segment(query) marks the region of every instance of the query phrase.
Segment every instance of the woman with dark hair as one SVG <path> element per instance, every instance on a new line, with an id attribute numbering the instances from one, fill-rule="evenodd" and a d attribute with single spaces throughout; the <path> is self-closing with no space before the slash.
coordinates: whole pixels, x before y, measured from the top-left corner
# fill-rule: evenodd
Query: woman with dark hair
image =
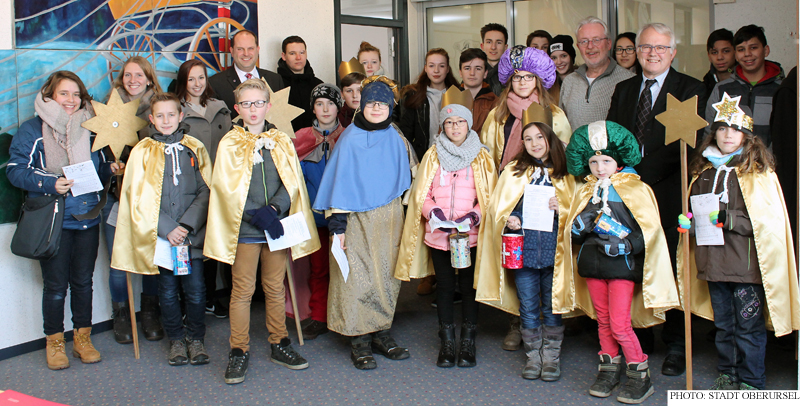
<path id="1" fill-rule="evenodd" d="M 406 86 L 401 93 L 400 109 L 395 110 L 394 119 L 402 133 L 410 142 L 415 152 L 417 157 L 421 157 L 434 142 L 432 135 L 438 134 L 439 126 L 438 114 L 441 108 L 442 97 L 448 88 L 459 85 L 451 71 L 449 54 L 443 48 L 435 48 L 428 51 L 425 58 L 425 66 L 423 71 L 417 79 L 416 83 Z"/>
<path id="2" fill-rule="evenodd" d="M 575 64 L 576 52 L 574 46 L 574 42 L 571 36 L 567 35 L 557 35 L 550 43 L 549 49 L 546 51 L 555 64 L 557 74 L 556 81 L 549 91 L 551 97 L 554 105 L 559 105 L 561 84 L 565 77 L 577 69 Z"/>
<path id="3" fill-rule="evenodd" d="M 627 69 L 637 75 L 641 74 L 642 70 L 641 65 L 639 64 L 636 52 L 636 34 L 632 32 L 625 32 L 620 34 L 616 37 L 613 49 L 613 56 L 618 65 Z"/>
<path id="4" fill-rule="evenodd" d="M 723 28 L 713 31 L 709 36 L 707 42 L 707 52 L 710 64 L 709 72 L 703 78 L 703 82 L 706 88 L 706 94 L 710 95 L 714 87 L 717 83 L 730 77 L 737 63 L 735 58 L 734 37 L 733 33 L 729 30 Z"/>
<path id="5" fill-rule="evenodd" d="M 40 260 L 43 283 L 42 312 L 46 338 L 46 355 L 48 368 L 55 370 L 69 368 L 69 362 L 65 351 L 64 326 L 64 308 L 68 287 L 71 295 L 70 304 L 74 333 L 73 356 L 81 359 L 82 363 L 95 363 L 101 361 L 101 354 L 93 347 L 90 337 L 92 326 L 92 281 L 98 247 L 100 218 L 95 214 L 94 218 L 85 218 L 100 202 L 100 192 L 91 192 L 75 196 L 69 191 L 75 182 L 64 177 L 62 167 L 89 161 L 105 179 L 118 168 L 118 164 L 103 165 L 101 152 L 91 152 L 92 134 L 80 125 L 94 116 L 88 92 L 80 78 L 70 71 L 57 71 L 48 78 L 35 100 L 34 108 L 37 115 L 22 124 L 10 145 L 10 157 L 6 170 L 7 176 L 12 185 L 27 191 L 28 198 L 58 194 L 63 195 L 64 209 L 61 240 L 56 255 L 49 259 Z"/>

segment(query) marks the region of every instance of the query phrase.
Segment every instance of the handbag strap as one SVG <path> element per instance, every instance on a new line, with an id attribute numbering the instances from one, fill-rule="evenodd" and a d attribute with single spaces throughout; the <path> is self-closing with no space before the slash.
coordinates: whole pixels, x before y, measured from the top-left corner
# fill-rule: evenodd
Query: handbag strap
<path id="1" fill-rule="evenodd" d="M 88 212 L 84 214 L 73 214 L 73 217 L 80 221 L 89 220 L 98 217 L 101 211 L 106 204 L 109 189 L 112 182 L 113 176 L 106 181 L 104 188 L 100 197 L 100 201 Z"/>

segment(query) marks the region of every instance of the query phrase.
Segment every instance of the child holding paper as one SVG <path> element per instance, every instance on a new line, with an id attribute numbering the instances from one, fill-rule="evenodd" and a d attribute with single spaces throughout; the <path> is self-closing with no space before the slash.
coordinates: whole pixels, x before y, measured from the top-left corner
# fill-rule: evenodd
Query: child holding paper
<path id="1" fill-rule="evenodd" d="M 208 211 L 209 183 L 211 179 L 211 160 L 204 146 L 200 141 L 186 133 L 189 128 L 182 123 L 183 115 L 180 100 L 173 93 L 157 93 L 151 99 L 149 137 L 139 142 L 132 150 L 126 166 L 126 175 L 123 182 L 111 266 L 116 269 L 146 275 L 158 275 L 160 304 L 162 311 L 163 324 L 170 341 L 168 361 L 171 366 L 208 364 L 209 358 L 204 346 L 205 326 L 205 291 L 202 248 L 205 236 L 205 225 Z M 191 260 L 191 272 L 186 275 L 180 275 L 153 262 L 158 246 L 157 239 L 167 240 L 169 247 L 187 245 Z M 179 295 L 182 285 L 186 315 L 186 332 L 183 326 Z"/>
<path id="2" fill-rule="evenodd" d="M 229 362 L 224 377 L 226 384 L 242 383 L 245 379 L 250 356 L 249 351 L 250 304 L 255 289 L 258 263 L 261 259 L 261 281 L 266 297 L 268 340 L 271 346 L 271 361 L 295 370 L 308 368 L 308 362 L 292 347 L 285 324 L 285 302 L 284 281 L 286 270 L 288 249 L 270 250 L 268 238 L 273 240 L 285 235 L 281 219 L 297 213 L 302 213 L 311 238 L 293 246 L 292 255 L 294 259 L 310 254 L 320 248 L 303 176 L 297 154 L 290 138 L 264 119 L 271 106 L 269 91 L 265 81 L 251 78 L 239 85 L 234 92 L 236 99 L 235 108 L 242 118 L 219 143 L 210 194 L 208 228 L 208 238 L 204 250 L 206 256 L 232 265 L 232 291 L 229 311 L 231 327 Z"/>
<path id="3" fill-rule="evenodd" d="M 711 133 L 700 145 L 690 167 L 693 178 L 690 188 L 691 202 L 697 197 L 707 196 L 718 202 L 710 213 L 700 218 L 699 207 L 694 207 L 695 221 L 710 223 L 720 228 L 723 245 L 699 245 L 695 238 L 690 239 L 693 248 L 690 252 L 692 311 L 703 317 L 713 320 L 717 328 L 715 341 L 718 353 L 718 369 L 720 373 L 710 390 L 765 389 L 765 351 L 767 343 L 766 320 L 767 316 L 777 336 L 787 335 L 800 327 L 800 301 L 792 240 L 782 193 L 774 169 L 773 157 L 759 137 L 753 135 L 753 120 L 738 105 L 738 101 L 725 94 L 722 101 L 713 105 L 717 120 L 711 127 Z M 679 231 L 684 233 L 691 228 L 690 216 L 681 215 Z M 678 258 L 680 271 L 683 257 L 679 244 Z"/>
<path id="4" fill-rule="evenodd" d="M 423 278 L 435 272 L 438 282 L 437 293 L 439 328 L 441 343 L 436 365 L 440 367 L 472 367 L 476 365 L 477 305 L 473 280 L 478 236 L 483 226 L 481 219 L 482 208 L 487 205 L 496 181 L 496 172 L 492 158 L 472 127 L 472 112 L 461 104 L 450 104 L 441 109 L 438 115 L 443 131 L 435 137 L 434 144 L 423 157 L 414 181 L 400 248 L 400 258 L 395 269 L 395 278 L 407 281 L 411 278 Z M 433 228 L 432 224 L 435 219 L 442 221 L 452 221 L 466 226 L 471 260 L 469 266 L 458 270 L 458 281 L 462 297 L 462 315 L 461 340 L 456 361 L 454 306 L 456 271 L 451 264 L 450 239 L 456 230 L 449 228 Z M 433 269 L 428 266 L 430 258 Z"/>
<path id="5" fill-rule="evenodd" d="M 595 397 L 608 397 L 619 383 L 623 369 L 629 378 L 619 392 L 617 400 L 624 403 L 641 403 L 654 392 L 650 377 L 647 355 L 643 353 L 632 326 L 647 327 L 664 321 L 664 311 L 679 304 L 664 233 L 661 227 L 655 198 L 652 191 L 631 168 L 642 160 L 637 141 L 631 132 L 618 124 L 608 121 L 598 121 L 575 130 L 566 149 L 567 169 L 573 176 L 586 176 L 586 182 L 573 199 L 568 220 L 572 228 L 561 242 L 569 253 L 573 243 L 581 245 L 577 258 L 577 271 L 580 277 L 567 280 L 570 296 L 559 298 L 559 311 L 580 309 L 592 316 L 592 309 L 596 314 L 601 351 L 598 377 L 588 392 Z M 601 227 L 595 227 L 601 214 L 603 224 L 616 224 L 622 231 L 611 234 Z M 592 303 L 581 302 L 586 295 L 577 295 L 576 291 L 587 289 Z M 625 356 L 626 368 L 621 364 L 620 347 Z"/>
<path id="6" fill-rule="evenodd" d="M 521 376 L 526 379 L 540 379 L 553 382 L 561 377 L 560 354 L 564 331 L 560 314 L 553 314 L 552 307 L 553 272 L 556 260 L 563 262 L 563 253 L 556 253 L 558 237 L 563 234 L 571 200 L 575 190 L 575 178 L 567 173 L 564 145 L 543 117 L 536 119 L 536 111 L 545 111 L 537 104 L 532 104 L 524 115 L 525 125 L 522 132 L 523 148 L 501 176 L 500 185 L 514 189 L 514 194 L 500 193 L 495 195 L 493 208 L 498 210 L 495 216 L 495 221 L 508 217 L 505 226 L 512 230 L 524 230 L 523 257 L 523 268 L 513 271 L 519 305 L 519 312 L 521 320 L 521 333 L 527 356 L 527 360 Z M 547 208 L 553 211 L 549 231 L 532 229 L 523 223 L 524 213 L 524 192 L 528 185 L 551 188 L 555 195 L 549 199 Z M 502 227 L 491 238 L 498 251 Z M 536 121 L 527 122 L 529 117 Z"/>

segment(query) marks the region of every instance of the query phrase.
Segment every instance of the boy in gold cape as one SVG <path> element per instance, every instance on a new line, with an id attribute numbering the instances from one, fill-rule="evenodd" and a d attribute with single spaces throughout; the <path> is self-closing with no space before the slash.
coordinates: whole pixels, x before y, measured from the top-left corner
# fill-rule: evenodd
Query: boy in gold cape
<path id="1" fill-rule="evenodd" d="M 264 119 L 270 107 L 269 92 L 265 82 L 253 78 L 239 85 L 235 91 L 237 103 L 235 107 L 242 119 L 219 143 L 211 189 L 208 222 L 208 240 L 203 251 L 206 256 L 232 265 L 232 288 L 230 308 L 231 329 L 229 363 L 225 373 L 225 382 L 229 384 L 244 382 L 249 359 L 250 302 L 256 286 L 257 263 L 261 259 L 262 285 L 266 296 L 267 324 L 272 353 L 270 360 L 291 369 L 303 369 L 308 367 L 307 361 L 294 350 L 289 339 L 285 323 L 285 303 L 284 280 L 286 271 L 287 249 L 270 251 L 267 241 L 267 233 L 273 240 L 285 234 L 280 219 L 301 212 L 311 238 L 292 247 L 292 258 L 296 259 L 321 249 L 299 161 L 290 138 Z"/>

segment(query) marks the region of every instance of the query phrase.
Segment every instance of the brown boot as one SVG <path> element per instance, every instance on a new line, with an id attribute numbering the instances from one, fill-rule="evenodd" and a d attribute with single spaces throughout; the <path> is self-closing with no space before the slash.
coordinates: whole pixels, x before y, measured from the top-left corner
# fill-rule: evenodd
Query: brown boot
<path id="1" fill-rule="evenodd" d="M 521 322 L 519 316 L 509 315 L 509 329 L 503 341 L 502 348 L 504 350 L 511 351 L 515 351 L 519 349 L 522 342 L 522 336 L 520 332 Z"/>
<path id="2" fill-rule="evenodd" d="M 62 332 L 54 334 L 46 336 L 46 356 L 48 368 L 52 370 L 57 370 L 69 368 L 69 361 L 65 352 L 65 341 Z"/>
<path id="3" fill-rule="evenodd" d="M 76 358 L 80 358 L 82 362 L 87 364 L 101 362 L 101 354 L 96 350 L 91 341 L 90 335 L 91 333 L 91 327 L 83 327 L 85 328 L 80 328 L 74 331 L 74 342 L 72 355 Z"/>
<path id="4" fill-rule="evenodd" d="M 421 280 L 421 281 L 417 288 L 417 294 L 423 296 L 432 294 L 435 290 L 437 281 L 435 275 L 429 275 Z"/>

